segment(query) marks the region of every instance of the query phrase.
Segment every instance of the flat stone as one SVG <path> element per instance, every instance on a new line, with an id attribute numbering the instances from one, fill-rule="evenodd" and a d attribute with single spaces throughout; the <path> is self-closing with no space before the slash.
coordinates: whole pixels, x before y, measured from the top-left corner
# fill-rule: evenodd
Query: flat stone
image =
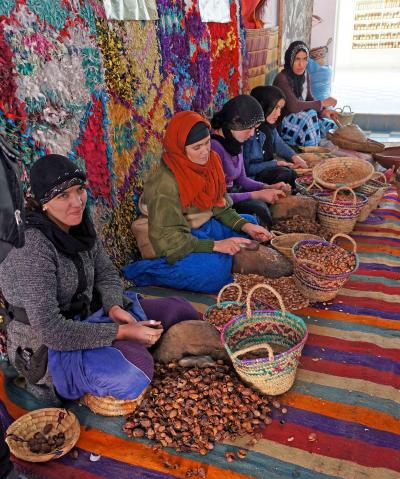
<path id="1" fill-rule="evenodd" d="M 202 356 L 204 361 L 204 356 L 208 356 L 213 359 L 222 359 L 227 360 L 228 356 L 220 340 L 220 333 L 210 324 L 201 320 L 190 320 L 183 321 L 173 326 L 165 333 L 162 336 L 157 347 L 153 353 L 153 357 L 157 362 L 166 363 L 173 361 L 177 361 L 189 356 Z"/>
<path id="2" fill-rule="evenodd" d="M 299 215 L 305 218 L 315 220 L 317 211 L 317 201 L 307 196 L 301 195 L 295 195 L 280 199 L 276 204 L 270 206 L 270 210 L 273 218 L 276 221 L 283 219 L 290 218 L 296 215 Z"/>
<path id="3" fill-rule="evenodd" d="M 271 278 L 278 278 L 284 276 L 289 276 L 293 274 L 293 265 L 284 255 L 272 248 L 261 245 L 257 251 L 252 251 L 243 249 L 234 256 L 233 265 L 233 273 L 250 274 L 256 274 Z"/>

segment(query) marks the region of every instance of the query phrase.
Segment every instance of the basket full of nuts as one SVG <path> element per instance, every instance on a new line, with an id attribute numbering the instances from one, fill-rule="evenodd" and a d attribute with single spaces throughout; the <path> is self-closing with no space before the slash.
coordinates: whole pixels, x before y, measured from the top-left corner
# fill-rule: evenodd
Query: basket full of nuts
<path id="1" fill-rule="evenodd" d="M 260 284 L 253 287 L 248 294 L 246 304 L 246 313 L 231 320 L 224 328 L 221 334 L 221 339 L 232 361 L 234 367 L 238 374 L 244 381 L 263 393 L 271 395 L 279 395 L 289 390 L 294 382 L 297 368 L 303 348 L 308 336 L 307 328 L 302 318 L 287 312 L 281 297 L 274 288 L 266 284 Z M 251 299 L 254 292 L 261 288 L 266 288 L 276 296 L 280 305 L 280 310 L 251 310 Z"/>
<path id="2" fill-rule="evenodd" d="M 217 303 L 208 307 L 203 316 L 204 320 L 212 324 L 218 331 L 222 330 L 225 324 L 229 322 L 232 318 L 241 314 L 245 311 L 245 303 L 240 302 L 242 295 L 242 287 L 237 283 L 231 283 L 224 286 L 219 292 L 217 299 Z M 221 302 L 222 294 L 229 288 L 234 288 L 238 290 L 238 295 L 236 301 L 225 301 Z"/>
<path id="3" fill-rule="evenodd" d="M 42 408 L 24 415 L 12 423 L 7 430 L 5 439 L 11 451 L 17 458 L 31 462 L 44 462 L 61 457 L 70 451 L 75 445 L 78 440 L 80 433 L 80 426 L 77 418 L 73 413 L 64 409 L 56 408 Z"/>
<path id="4" fill-rule="evenodd" d="M 350 233 L 354 228 L 362 209 L 368 203 L 368 198 L 364 195 L 360 193 L 356 193 L 350 188 L 346 187 L 342 187 L 335 190 L 332 196 L 320 193 L 316 193 L 314 197 L 318 202 L 317 212 L 318 218 L 322 226 L 333 232 Z M 346 190 L 351 194 L 338 193 Z"/>
<path id="5" fill-rule="evenodd" d="M 344 234 L 338 233 L 332 237 L 331 242 L 323 240 L 308 240 L 300 241 L 293 246 L 293 258 L 295 283 L 301 293 L 312 301 L 327 301 L 333 299 L 344 285 L 351 274 L 353 274 L 358 267 L 359 261 L 356 252 L 356 243 L 352 238 Z M 347 239 L 352 243 L 353 251 L 351 252 L 333 243 L 337 237 L 343 237 Z"/>

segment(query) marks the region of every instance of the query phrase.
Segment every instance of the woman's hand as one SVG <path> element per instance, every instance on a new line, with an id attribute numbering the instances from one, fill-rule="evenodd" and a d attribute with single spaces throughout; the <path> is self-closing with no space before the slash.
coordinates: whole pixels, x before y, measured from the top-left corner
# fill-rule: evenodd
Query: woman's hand
<path id="1" fill-rule="evenodd" d="M 337 103 L 337 101 L 336 99 L 332 97 L 328 97 L 328 98 L 322 101 L 321 103 L 324 108 L 331 107 L 335 107 Z"/>
<path id="2" fill-rule="evenodd" d="M 136 341 L 141 344 L 149 347 L 155 344 L 159 339 L 163 331 L 160 321 L 149 320 L 134 323 L 130 323 L 122 324 L 119 326 L 116 338 L 118 340 L 129 340 Z"/>
<path id="3" fill-rule="evenodd" d="M 254 199 L 266 202 L 267 203 L 273 204 L 281 198 L 285 197 L 286 193 L 285 192 L 281 190 L 269 189 L 262 189 L 264 190 L 254 191 L 256 192 L 251 192 L 251 198 Z"/>
<path id="4" fill-rule="evenodd" d="M 118 324 L 123 324 L 136 323 L 137 321 L 130 313 L 126 311 L 118 305 L 113 305 L 109 310 L 108 315 L 112 320 Z"/>
<path id="5" fill-rule="evenodd" d="M 277 166 L 283 167 L 294 168 L 294 164 L 283 160 L 279 160 L 278 162 L 277 160 Z"/>
<path id="6" fill-rule="evenodd" d="M 267 189 L 274 189 L 279 190 L 286 191 L 291 189 L 290 185 L 282 181 L 282 182 L 275 183 L 273 184 L 264 184 L 264 188 Z"/>
<path id="7" fill-rule="evenodd" d="M 294 168 L 308 168 L 308 166 L 306 162 L 299 156 L 295 155 L 294 154 L 291 158 L 291 159 L 293 162 Z"/>
<path id="8" fill-rule="evenodd" d="M 247 234 L 252 238 L 260 242 L 265 242 L 270 240 L 272 236 L 270 232 L 265 228 L 259 225 L 258 225 L 251 223 L 247 223 L 242 227 L 242 231 Z"/>
<path id="9" fill-rule="evenodd" d="M 235 255 L 237 253 L 241 250 L 241 245 L 250 244 L 251 240 L 244 238 L 233 237 L 222 240 L 214 241 L 214 245 L 213 250 L 215 252 L 223 253 L 231 255 Z M 243 232 L 243 227 L 242 230 Z"/>
<path id="10" fill-rule="evenodd" d="M 335 111 L 336 110 L 324 109 L 321 114 L 322 117 L 328 118 L 334 121 L 335 122 L 338 120 L 339 116 L 339 112 Z"/>

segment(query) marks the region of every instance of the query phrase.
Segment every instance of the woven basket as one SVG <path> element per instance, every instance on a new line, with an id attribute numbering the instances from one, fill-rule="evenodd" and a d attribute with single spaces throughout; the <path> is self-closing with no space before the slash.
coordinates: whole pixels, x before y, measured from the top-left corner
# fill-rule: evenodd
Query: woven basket
<path id="1" fill-rule="evenodd" d="M 359 222 L 365 221 L 368 217 L 372 211 L 376 209 L 381 201 L 385 193 L 386 189 L 387 188 L 379 188 L 375 193 L 368 197 L 368 204 L 364 205 L 357 220 Z"/>
<path id="2" fill-rule="evenodd" d="M 317 212 L 317 216 L 321 225 L 333 233 L 339 232 L 344 233 L 350 233 L 353 229 L 360 215 L 362 208 L 367 204 L 368 200 L 366 196 L 359 193 L 356 194 L 351 188 L 341 187 L 336 190 L 332 195 L 327 195 L 323 193 L 316 193 L 313 198 L 318 201 Z M 352 200 L 346 201 L 336 199 L 338 191 L 349 190 L 352 196 Z"/>
<path id="3" fill-rule="evenodd" d="M 339 233 L 332 237 L 330 242 L 323 240 L 319 241 L 311 240 L 300 241 L 293 246 L 293 253 L 294 275 L 296 285 L 300 292 L 312 302 L 323 301 L 328 301 L 334 298 L 347 281 L 350 275 L 354 273 L 358 267 L 359 263 L 358 257 L 356 253 L 356 244 L 352 237 Z M 297 258 L 296 253 L 302 244 L 314 244 L 319 243 L 328 246 L 332 246 L 334 241 L 338 237 L 343 237 L 347 239 L 352 243 L 353 247 L 352 255 L 354 255 L 356 262 L 354 269 L 350 272 L 333 275 L 324 274 L 314 269 L 313 263 L 304 261 Z M 338 248 L 342 248 L 334 244 Z"/>
<path id="4" fill-rule="evenodd" d="M 304 321 L 299 317 L 287 312 L 281 297 L 270 285 L 260 284 L 255 286 L 249 291 L 246 304 L 247 312 L 230 321 L 224 328 L 221 334 L 221 339 L 232 361 L 234 367 L 238 374 L 244 381 L 263 393 L 271 395 L 278 395 L 284 393 L 290 389 L 294 382 L 297 368 L 308 333 Z M 266 288 L 277 297 L 282 311 L 274 310 L 251 310 L 251 299 L 253 292 L 260 288 Z M 238 358 L 241 354 L 265 348 L 268 352 L 268 357 L 247 360 Z M 275 355 L 271 346 L 285 347 L 286 351 Z"/>
<path id="5" fill-rule="evenodd" d="M 277 231 L 270 231 L 274 236 L 270 243 L 277 250 L 283 254 L 289 259 L 292 260 L 292 249 L 293 245 L 299 241 L 309 239 L 322 240 L 322 238 L 316 235 L 305 233 L 287 233 L 287 234 Z"/>
<path id="6" fill-rule="evenodd" d="M 338 120 L 341 125 L 344 126 L 352 123 L 353 119 L 355 113 L 352 111 L 350 105 L 346 105 L 342 107 L 344 108 L 335 108 L 338 113 Z M 349 109 L 346 112 L 345 109 Z"/>
<path id="7" fill-rule="evenodd" d="M 80 426 L 77 418 L 73 413 L 64 409 L 56 408 L 43 408 L 26 414 L 21 417 L 11 424 L 7 430 L 5 439 L 13 455 L 20 459 L 31 462 L 46 462 L 63 456 L 71 450 L 77 442 L 80 434 Z M 48 435 L 57 434 L 63 432 L 65 436 L 64 444 L 48 454 L 39 454 L 31 452 L 26 441 L 33 437 L 35 433 L 42 432 L 44 427 L 51 423 L 53 427 Z"/>
<path id="8" fill-rule="evenodd" d="M 308 153 L 330 153 L 331 151 L 331 149 L 326 147 L 316 146 L 299 146 L 298 148 L 301 152 Z"/>
<path id="9" fill-rule="evenodd" d="M 80 402 L 88 407 L 93 412 L 105 416 L 124 416 L 133 413 L 141 403 L 147 390 L 147 387 L 135 400 L 120 400 L 110 396 L 99 397 L 88 393 L 83 396 L 80 400 Z"/>
<path id="10" fill-rule="evenodd" d="M 379 189 L 383 188 L 386 190 L 390 188 L 390 184 L 387 183 L 386 177 L 383 173 L 379 172 L 375 172 L 372 176 L 370 180 L 356 189 L 356 191 L 363 194 L 368 197 L 376 193 Z M 383 180 L 379 179 L 377 178 L 382 178 Z"/>
<path id="11" fill-rule="evenodd" d="M 217 308 L 219 309 L 223 309 L 230 305 L 244 306 L 245 304 L 244 302 L 240 302 L 242 295 L 242 290 L 241 286 L 237 283 L 231 283 L 224 286 L 219 292 L 217 298 L 217 303 L 212 305 L 207 308 L 203 315 L 203 319 L 208 322 L 209 314 Z M 225 301 L 221 302 L 222 295 L 225 290 L 230 287 L 235 287 L 238 291 L 238 296 L 236 301 Z M 219 326 L 213 325 L 218 331 L 222 331 L 223 326 Z"/>
<path id="12" fill-rule="evenodd" d="M 301 153 L 299 156 L 306 162 L 308 167 L 312 168 L 318 164 L 322 161 L 325 161 L 325 158 L 318 153 L 307 152 L 309 153 Z"/>
<path id="13" fill-rule="evenodd" d="M 343 138 L 334 134 L 335 129 L 327 133 L 327 139 L 333 143 L 341 148 L 346 149 L 353 150 L 361 152 L 370 153 L 378 153 L 384 150 L 385 146 L 384 144 L 371 139 L 367 138 L 363 141 L 359 141 Z"/>
<path id="14" fill-rule="evenodd" d="M 349 157 L 339 157 L 335 158 L 327 159 L 325 161 L 320 163 L 313 168 L 313 177 L 316 183 L 328 189 L 334 190 L 345 185 L 349 188 L 356 188 L 367 182 L 372 176 L 374 172 L 373 166 L 368 162 L 359 158 Z M 333 179 L 337 180 L 334 182 L 331 180 Z"/>

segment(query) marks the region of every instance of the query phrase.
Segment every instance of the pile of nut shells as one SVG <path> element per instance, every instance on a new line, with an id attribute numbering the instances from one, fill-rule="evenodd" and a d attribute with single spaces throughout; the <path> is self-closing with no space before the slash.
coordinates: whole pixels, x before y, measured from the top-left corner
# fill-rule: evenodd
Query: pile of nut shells
<path id="1" fill-rule="evenodd" d="M 209 311 L 205 316 L 205 320 L 219 329 L 222 329 L 224 325 L 230 321 L 234 317 L 243 314 L 245 311 L 245 306 L 238 304 L 228 304 L 220 307 L 216 306 Z"/>
<path id="2" fill-rule="evenodd" d="M 175 363 L 164 365 L 156 364 L 155 376 L 148 392 L 137 410 L 127 418 L 123 429 L 129 436 L 138 438 L 145 437 L 154 441 L 162 447 L 171 447 L 180 452 L 194 451 L 204 455 L 213 449 L 215 441 L 232 440 L 242 435 L 255 433 L 272 422 L 270 417 L 271 405 L 268 397 L 246 386 L 231 368 L 220 360 L 213 367 L 185 369 L 180 367 Z"/>
<path id="3" fill-rule="evenodd" d="M 292 311 L 298 310 L 307 307 L 310 301 L 300 293 L 295 284 L 293 276 L 283 277 L 275 279 L 267 278 L 263 276 L 254 274 L 234 274 L 234 279 L 242 288 L 244 295 L 248 293 L 253 286 L 261 283 L 270 285 L 280 294 L 287 310 Z M 266 289 L 256 290 L 252 298 L 252 309 L 259 309 L 267 306 L 272 309 L 280 309 L 279 303 L 275 295 Z M 228 301 L 237 296 L 237 291 L 233 288 L 227 288 L 222 295 L 222 301 Z"/>
<path id="4" fill-rule="evenodd" d="M 296 252 L 296 259 L 310 261 L 307 266 L 316 271 L 326 275 L 335 275 L 352 272 L 356 265 L 356 260 L 354 255 L 341 248 L 334 245 L 325 245 L 318 243 L 316 244 L 303 244 Z"/>
<path id="5" fill-rule="evenodd" d="M 315 221 L 303 217 L 299 215 L 295 215 L 295 216 L 278 222 L 274 224 L 272 229 L 284 233 L 305 233 L 317 235 L 328 240 L 333 236 L 333 233 L 329 231 L 324 227 Z"/>
<path id="6" fill-rule="evenodd" d="M 32 453 L 43 454 L 47 454 L 63 446 L 65 439 L 65 434 L 61 432 L 50 434 L 53 429 L 53 424 L 46 424 L 41 431 L 36 432 L 27 442 L 28 447 Z"/>

